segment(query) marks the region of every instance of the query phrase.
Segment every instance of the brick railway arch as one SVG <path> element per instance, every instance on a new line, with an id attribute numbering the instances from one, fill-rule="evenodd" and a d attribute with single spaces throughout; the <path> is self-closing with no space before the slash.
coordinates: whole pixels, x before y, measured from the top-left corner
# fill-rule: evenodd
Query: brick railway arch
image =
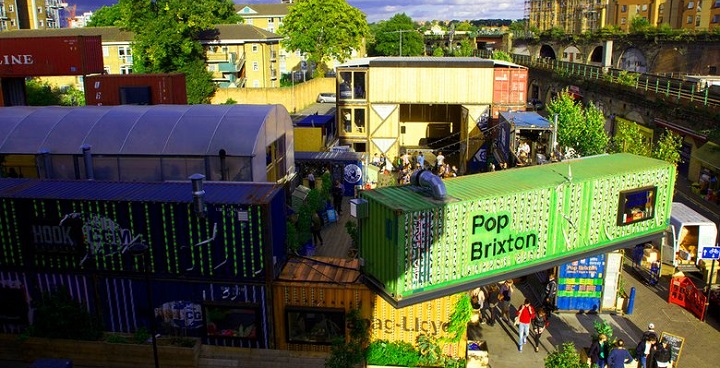
<path id="1" fill-rule="evenodd" d="M 626 48 L 618 58 L 616 67 L 620 69 L 635 72 L 643 73 L 648 70 L 648 66 L 647 59 L 644 52 L 640 49 L 635 47 Z"/>
<path id="2" fill-rule="evenodd" d="M 574 45 L 569 45 L 563 49 L 562 56 L 561 60 L 567 62 L 583 62 L 581 52 L 579 48 Z"/>
<path id="3" fill-rule="evenodd" d="M 595 65 L 601 65 L 602 63 L 603 56 L 604 52 L 604 47 L 601 45 L 593 47 L 592 49 L 593 50 L 589 52 L 588 59 L 586 60 L 588 64 Z"/>
<path id="4" fill-rule="evenodd" d="M 652 61 L 653 68 L 650 70 L 662 70 L 666 73 L 685 73 L 689 70 L 688 59 L 684 54 L 684 48 L 672 47 L 674 48 L 663 48 L 657 53 Z"/>
<path id="5" fill-rule="evenodd" d="M 550 59 L 557 60 L 557 54 L 555 50 L 551 45 L 547 44 L 543 44 L 540 49 L 539 52 L 539 58 L 543 59 L 547 58 Z"/>

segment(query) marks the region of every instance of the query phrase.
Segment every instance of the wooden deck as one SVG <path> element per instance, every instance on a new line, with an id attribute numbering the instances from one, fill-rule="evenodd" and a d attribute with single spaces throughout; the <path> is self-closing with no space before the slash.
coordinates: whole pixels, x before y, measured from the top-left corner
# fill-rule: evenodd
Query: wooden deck
<path id="1" fill-rule="evenodd" d="M 338 222 L 325 225 L 321 231 L 321 235 L 325 244 L 316 247 L 314 256 L 323 257 L 347 258 L 352 245 L 352 241 L 345 228 L 345 223 L 350 220 L 356 221 L 350 214 L 350 197 L 344 197 L 342 207 L 342 214 L 338 216 Z"/>

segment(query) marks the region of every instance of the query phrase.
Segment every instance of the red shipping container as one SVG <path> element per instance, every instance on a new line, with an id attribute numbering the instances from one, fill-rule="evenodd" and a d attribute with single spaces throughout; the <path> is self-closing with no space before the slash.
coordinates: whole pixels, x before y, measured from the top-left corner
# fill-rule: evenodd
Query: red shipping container
<path id="1" fill-rule="evenodd" d="M 493 104 L 518 105 L 526 105 L 526 96 L 528 76 L 528 70 L 524 68 L 495 68 L 494 72 L 493 95 Z"/>
<path id="2" fill-rule="evenodd" d="M 133 104 L 142 105 L 175 104 L 183 105 L 187 104 L 187 96 L 185 75 L 181 73 L 170 73 L 166 74 L 153 74 L 95 75 L 85 77 L 84 84 L 86 105 L 110 106 L 114 105 Z"/>
<path id="3" fill-rule="evenodd" d="M 492 119 L 499 119 L 499 112 L 512 111 L 526 111 L 526 104 L 492 104 Z"/>
<path id="4" fill-rule="evenodd" d="M 54 76 L 75 75 L 84 75 L 103 72 L 102 45 L 100 36 L 64 36 L 60 37 L 32 37 L 0 38 L 0 77 Z"/>

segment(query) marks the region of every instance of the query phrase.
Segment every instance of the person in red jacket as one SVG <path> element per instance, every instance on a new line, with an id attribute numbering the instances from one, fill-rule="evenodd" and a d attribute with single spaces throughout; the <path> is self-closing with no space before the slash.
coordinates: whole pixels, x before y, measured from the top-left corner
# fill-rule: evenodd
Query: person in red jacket
<path id="1" fill-rule="evenodd" d="M 530 330 L 530 325 L 533 318 L 535 318 L 535 311 L 528 299 L 525 299 L 523 304 L 517 313 L 517 319 L 519 337 L 518 342 L 518 350 L 522 353 L 522 346 L 526 344 L 528 335 Z"/>

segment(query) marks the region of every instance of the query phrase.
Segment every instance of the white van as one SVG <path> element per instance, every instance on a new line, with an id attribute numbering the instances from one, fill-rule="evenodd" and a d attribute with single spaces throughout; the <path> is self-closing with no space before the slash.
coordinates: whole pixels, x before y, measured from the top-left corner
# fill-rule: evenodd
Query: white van
<path id="1" fill-rule="evenodd" d="M 704 247 L 712 247 L 716 246 L 717 238 L 717 228 L 716 224 L 684 204 L 673 201 L 670 221 L 670 225 L 666 231 L 662 243 L 662 249 L 661 251 L 663 263 L 669 264 L 675 266 L 679 271 L 688 272 L 700 272 L 698 255 Z"/>

